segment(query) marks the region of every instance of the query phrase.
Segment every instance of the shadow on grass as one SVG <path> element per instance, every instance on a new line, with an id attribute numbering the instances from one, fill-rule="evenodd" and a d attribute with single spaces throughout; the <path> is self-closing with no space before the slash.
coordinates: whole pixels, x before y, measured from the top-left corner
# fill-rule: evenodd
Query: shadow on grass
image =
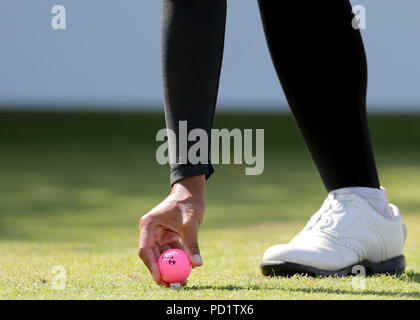
<path id="1" fill-rule="evenodd" d="M 408 272 L 406 274 L 401 276 L 402 277 L 406 277 L 405 281 L 411 282 L 420 283 L 420 273 Z"/>
<path id="2" fill-rule="evenodd" d="M 285 291 L 306 293 L 310 294 L 317 293 L 325 294 L 346 295 L 362 296 L 369 295 L 373 295 L 395 297 L 403 297 L 420 299 L 420 293 L 416 292 L 404 293 L 396 291 L 376 290 L 358 290 L 360 291 L 352 290 L 335 289 L 327 288 L 293 288 L 271 287 L 267 287 L 255 285 L 247 286 L 228 285 L 224 286 L 198 285 L 196 286 L 187 287 L 182 290 L 187 291 L 198 291 L 205 290 L 228 291 L 242 291 L 240 290 L 249 291 L 269 291 L 278 290 Z"/>
<path id="3" fill-rule="evenodd" d="M 317 293 L 324 294 L 347 295 L 360 296 L 373 295 L 395 297 L 400 297 L 420 299 L 420 292 L 405 292 L 381 290 L 350 290 L 326 288 L 313 288 L 309 287 L 305 288 L 284 288 L 280 286 L 271 286 L 251 285 L 245 286 L 235 285 L 230 285 L 215 286 L 209 285 L 195 285 L 183 288 L 183 290 L 188 291 L 213 290 L 220 291 L 239 291 L 243 290 L 250 291 L 271 291 L 276 290 L 296 292 L 306 293 L 310 294 Z M 404 275 L 398 276 L 398 280 L 406 282 L 411 282 L 420 283 L 420 274 L 410 272 Z"/>
<path id="4" fill-rule="evenodd" d="M 343 295 L 364 296 L 368 295 L 387 296 L 391 298 L 398 297 L 412 298 L 419 299 L 420 297 L 420 293 L 416 292 L 412 292 L 406 293 L 408 292 L 389 291 L 383 290 L 379 291 L 375 290 L 362 290 L 356 291 L 339 289 L 319 288 L 294 288 L 292 289 L 288 289 L 288 291 L 298 292 L 311 294 L 315 293 L 328 294 Z"/>

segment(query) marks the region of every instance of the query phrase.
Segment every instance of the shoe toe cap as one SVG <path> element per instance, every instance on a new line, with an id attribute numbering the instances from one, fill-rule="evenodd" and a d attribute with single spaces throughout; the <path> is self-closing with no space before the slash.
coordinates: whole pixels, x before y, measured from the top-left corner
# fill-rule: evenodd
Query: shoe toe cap
<path id="1" fill-rule="evenodd" d="M 332 244 L 326 245 L 322 243 L 313 243 L 287 244 L 282 244 L 273 246 L 267 249 L 263 256 L 263 262 L 284 262 L 295 263 L 330 271 L 339 270 L 357 262 L 359 258 L 357 254 L 351 249 L 340 245 Z"/>
<path id="2" fill-rule="evenodd" d="M 282 259 L 287 257 L 288 249 L 286 244 L 281 244 L 270 247 L 264 252 L 263 259 L 264 262 L 271 261 L 283 261 Z"/>

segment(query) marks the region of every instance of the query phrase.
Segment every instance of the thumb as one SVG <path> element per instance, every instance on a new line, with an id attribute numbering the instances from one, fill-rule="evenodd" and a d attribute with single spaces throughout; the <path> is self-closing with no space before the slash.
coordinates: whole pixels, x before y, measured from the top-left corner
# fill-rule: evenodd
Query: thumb
<path id="1" fill-rule="evenodd" d="M 186 251 L 193 266 L 194 267 L 198 267 L 204 264 L 201 256 L 200 253 L 198 242 L 198 225 L 191 228 L 190 228 L 184 233 L 182 237 L 183 243 L 183 247 L 184 251 Z"/>

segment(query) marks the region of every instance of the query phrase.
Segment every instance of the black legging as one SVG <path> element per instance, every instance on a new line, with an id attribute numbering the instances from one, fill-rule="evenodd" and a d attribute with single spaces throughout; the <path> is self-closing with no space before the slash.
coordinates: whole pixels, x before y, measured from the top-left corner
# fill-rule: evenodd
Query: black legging
<path id="1" fill-rule="evenodd" d="M 266 36 L 273 62 L 295 119 L 328 191 L 344 187 L 359 186 L 379 188 L 379 181 L 369 135 L 366 112 L 367 67 L 365 54 L 360 32 L 352 27 L 353 12 L 349 0 L 325 0 L 321 1 L 303 0 L 258 0 Z M 200 128 L 210 132 L 213 123 L 223 52 L 226 15 L 226 0 L 163 0 L 163 18 L 162 49 L 164 98 L 167 127 L 178 133 L 179 121 L 188 121 L 188 129 Z M 171 164 L 171 183 L 187 177 L 204 174 L 208 177 L 214 172 L 211 164 Z"/>

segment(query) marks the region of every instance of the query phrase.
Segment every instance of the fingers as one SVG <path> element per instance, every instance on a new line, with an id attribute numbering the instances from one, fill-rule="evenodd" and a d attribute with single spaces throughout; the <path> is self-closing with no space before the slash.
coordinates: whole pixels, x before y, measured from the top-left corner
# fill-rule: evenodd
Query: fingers
<path id="1" fill-rule="evenodd" d="M 161 246 L 172 243 L 172 242 L 179 241 L 180 237 L 179 234 L 173 231 L 167 230 L 163 230 L 165 231 L 160 232 L 157 238 L 158 238 L 158 244 Z"/>
<path id="2" fill-rule="evenodd" d="M 159 242 L 158 240 L 159 244 L 160 252 L 161 254 L 166 251 L 170 249 L 182 249 L 182 246 L 180 242 L 180 238 L 178 234 L 172 231 L 167 231 L 167 230 L 163 232 L 158 236 Z"/>
<path id="3" fill-rule="evenodd" d="M 155 255 L 155 259 L 157 262 L 160 257 L 161 252 L 162 252 L 159 246 L 155 244 L 153 248 L 153 251 Z"/>
<path id="4" fill-rule="evenodd" d="M 176 241 L 169 243 L 169 246 L 172 248 L 177 249 L 181 249 L 182 251 L 182 243 L 181 245 L 180 241 Z"/>
<path id="5" fill-rule="evenodd" d="M 198 195 L 190 193 L 188 188 L 184 187 L 175 192 L 171 193 L 166 199 L 140 219 L 139 255 L 149 270 L 156 282 L 161 285 L 168 286 L 168 284 L 161 278 L 158 265 L 159 257 L 163 252 L 172 248 L 182 249 L 188 254 L 192 267 L 197 267 L 202 265 L 203 261 L 201 257 L 198 242 L 198 235 L 199 225 L 202 220 L 204 213 L 204 195 L 200 194 Z M 179 240 L 182 239 L 182 244 Z"/>
<path id="6" fill-rule="evenodd" d="M 198 267 L 203 265 L 203 261 L 201 257 L 198 242 L 198 230 L 199 226 L 198 223 L 191 223 L 186 226 L 185 230 L 182 235 L 183 244 L 183 248 L 189 256 L 191 263 L 193 267 Z"/>
<path id="7" fill-rule="evenodd" d="M 154 251 L 154 249 L 145 247 L 139 249 L 139 255 L 140 257 L 143 261 L 146 266 L 149 270 L 153 277 L 154 281 L 160 285 L 164 284 L 160 276 L 160 272 L 157 263 L 156 255 Z"/>
<path id="8" fill-rule="evenodd" d="M 159 249 L 155 243 L 155 239 L 153 232 L 150 230 L 152 226 L 148 223 L 144 223 L 144 220 L 141 220 L 140 225 L 140 232 L 138 250 L 138 255 L 143 261 L 146 266 L 149 270 L 153 277 L 154 281 L 160 285 L 162 285 L 163 281 L 160 276 L 160 273 L 157 262 L 160 254 Z"/>
<path id="9" fill-rule="evenodd" d="M 170 249 L 171 249 L 170 245 L 169 244 L 165 244 L 165 245 L 160 246 L 160 254 L 161 254 Z"/>

